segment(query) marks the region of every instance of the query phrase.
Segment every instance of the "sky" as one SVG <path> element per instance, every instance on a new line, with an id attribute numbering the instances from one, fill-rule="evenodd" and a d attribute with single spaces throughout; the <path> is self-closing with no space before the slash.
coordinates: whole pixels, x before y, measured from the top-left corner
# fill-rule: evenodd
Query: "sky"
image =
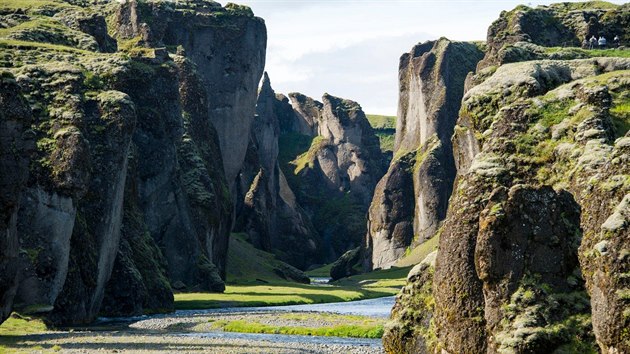
<path id="1" fill-rule="evenodd" d="M 277 93 L 299 92 L 320 100 L 324 93 L 357 101 L 368 114 L 396 115 L 398 96 L 398 58 L 419 42 L 444 37 L 454 40 L 485 40 L 488 26 L 497 18 L 502 10 L 510 10 L 521 3 L 531 6 L 543 5 L 560 1 L 463 0 L 251 0 L 230 0 L 251 7 L 255 14 L 265 20 L 268 33 L 266 67 L 272 86 Z M 618 4 L 625 1 L 610 1 Z"/>

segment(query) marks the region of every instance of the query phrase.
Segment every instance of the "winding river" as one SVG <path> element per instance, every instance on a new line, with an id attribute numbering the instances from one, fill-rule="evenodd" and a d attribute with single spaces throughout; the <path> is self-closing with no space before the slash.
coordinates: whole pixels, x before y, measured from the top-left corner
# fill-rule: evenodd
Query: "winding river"
<path id="1" fill-rule="evenodd" d="M 380 339 L 345 338 L 295 335 L 237 333 L 217 331 L 186 331 L 186 324 L 197 322 L 209 316 L 230 315 L 269 315 L 292 312 L 319 313 L 332 313 L 348 315 L 357 315 L 381 318 L 388 317 L 394 302 L 395 296 L 374 299 L 336 303 L 266 307 L 240 307 L 200 310 L 181 310 L 170 314 L 111 319 L 103 318 L 97 323 L 98 333 L 105 337 L 113 332 L 133 336 L 159 335 L 161 339 L 170 343 L 168 348 L 180 348 L 179 351 L 192 351 L 189 346 L 199 346 L 205 352 L 240 353 L 382 353 L 382 344 Z M 232 349 L 210 350 L 216 347 Z M 172 343 L 180 343 L 174 347 Z M 125 346 L 122 351 L 129 350 Z"/>

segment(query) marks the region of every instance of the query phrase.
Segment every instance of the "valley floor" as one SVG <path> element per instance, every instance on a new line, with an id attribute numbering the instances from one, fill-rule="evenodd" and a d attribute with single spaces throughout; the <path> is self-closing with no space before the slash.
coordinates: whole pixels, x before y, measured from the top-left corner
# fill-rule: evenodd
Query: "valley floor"
<path id="1" fill-rule="evenodd" d="M 149 353 L 172 352 L 248 353 L 381 353 L 383 349 L 380 338 L 396 294 L 404 282 L 408 269 L 400 268 L 350 277 L 335 285 L 309 285 L 290 283 L 260 284 L 229 284 L 224 294 L 197 293 L 176 295 L 176 313 L 101 323 L 87 328 L 59 331 L 48 330 L 40 321 L 11 318 L 0 327 L 0 353 L 44 352 L 85 353 L 102 352 Z"/>

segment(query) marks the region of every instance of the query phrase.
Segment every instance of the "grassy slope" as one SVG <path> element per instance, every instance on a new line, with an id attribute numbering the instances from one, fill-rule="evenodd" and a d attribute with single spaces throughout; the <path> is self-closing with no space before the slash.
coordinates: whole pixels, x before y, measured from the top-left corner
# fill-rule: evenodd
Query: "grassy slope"
<path id="1" fill-rule="evenodd" d="M 333 263 L 331 263 L 320 267 L 306 272 L 306 274 L 310 277 L 330 277 L 330 271 L 332 267 Z"/>
<path id="2" fill-rule="evenodd" d="M 359 316 L 329 314 L 325 313 L 317 314 L 296 314 L 295 313 L 278 315 L 281 317 L 308 317 L 308 320 L 317 319 L 325 323 L 336 323 L 319 327 L 313 327 L 296 325 L 292 326 L 282 326 L 265 324 L 257 322 L 249 322 L 240 320 L 232 321 L 218 321 L 213 324 L 213 327 L 228 332 L 251 333 L 283 334 L 300 335 L 332 336 L 343 337 L 366 338 L 381 338 L 383 334 L 383 326 L 386 320 Z"/>
<path id="3" fill-rule="evenodd" d="M 375 115 L 371 114 L 367 114 L 366 116 L 371 126 L 375 129 L 396 129 L 396 116 Z"/>
<path id="4" fill-rule="evenodd" d="M 260 284 L 262 280 L 271 283 L 282 283 L 287 282 L 273 271 L 275 263 L 283 263 L 276 259 L 274 255 L 255 248 L 253 245 L 246 241 L 246 236 L 241 234 L 232 234 L 229 241 L 227 265 L 227 281 L 232 284 Z"/>
<path id="5" fill-rule="evenodd" d="M 395 266 L 400 267 L 407 267 L 415 265 L 421 262 L 430 253 L 437 249 L 438 242 L 439 240 L 439 236 L 436 236 L 421 244 L 412 250 L 401 259 L 396 262 Z"/>
<path id="6" fill-rule="evenodd" d="M 412 266 L 408 266 L 406 267 L 395 267 L 385 270 L 377 270 L 372 272 L 355 275 L 335 281 L 334 284 L 341 286 L 359 285 L 366 289 L 375 289 L 392 287 L 397 288 L 404 286 L 408 274 Z"/>

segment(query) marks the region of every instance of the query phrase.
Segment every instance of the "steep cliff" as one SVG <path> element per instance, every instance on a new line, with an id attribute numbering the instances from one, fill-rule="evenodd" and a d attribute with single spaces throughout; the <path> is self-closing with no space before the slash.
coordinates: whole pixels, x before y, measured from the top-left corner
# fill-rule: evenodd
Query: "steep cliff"
<path id="1" fill-rule="evenodd" d="M 252 12 L 248 7 L 229 3 L 224 9 L 218 2 L 195 0 L 175 3 L 155 1 L 139 2 L 132 0 L 122 5 L 116 15 L 119 23 L 117 34 L 122 38 L 137 42 L 145 47 L 182 46 L 188 58 L 196 65 L 202 84 L 207 96 L 207 114 L 218 134 L 221 151 L 231 151 L 223 157 L 225 175 L 229 185 L 233 187 L 245 157 L 248 139 L 255 112 L 257 86 L 262 75 L 265 62 L 266 42 L 266 29 L 262 19 L 254 17 Z"/>
<path id="2" fill-rule="evenodd" d="M 389 267 L 404 255 L 406 250 L 414 247 L 432 237 L 437 232 L 440 221 L 444 219 L 456 173 L 450 140 L 457 118 L 467 74 L 474 69 L 483 54 L 474 44 L 450 41 L 446 39 L 419 44 L 401 57 L 399 71 L 400 93 L 395 143 L 394 158 L 387 172 L 376 188 L 368 216 L 368 230 L 364 247 L 368 248 L 366 263 L 368 268 Z"/>
<path id="3" fill-rule="evenodd" d="M 13 299 L 17 290 L 19 266 L 18 267 L 19 247 L 17 225 L 18 211 L 20 203 L 20 193 L 24 189 L 28 176 L 31 153 L 34 149 L 32 137 L 29 137 L 28 130 L 32 120 L 32 113 L 28 104 L 23 97 L 13 75 L 3 70 L 0 74 L 0 105 L 3 109 L 0 113 L 0 232 L 0 293 L 0 324 L 11 314 Z"/>
<path id="4" fill-rule="evenodd" d="M 432 322 L 402 341 L 405 346 L 419 341 L 431 351 L 436 348 L 449 352 L 551 352 L 555 350 L 593 351 L 589 309 L 591 305 L 594 332 L 603 351 L 626 350 L 627 343 L 621 332 L 627 325 L 621 313 L 628 307 L 622 295 L 628 285 L 623 281 L 628 263 L 622 261 L 625 239 L 623 221 L 618 223 L 609 242 L 617 244 L 619 254 L 609 255 L 608 243 L 600 243 L 606 231 L 599 231 L 607 219 L 625 220 L 623 199 L 629 189 L 621 181 L 627 173 L 624 136 L 628 129 L 625 111 L 628 60 L 612 58 L 561 62 L 534 62 L 501 66 L 495 74 L 465 94 L 460 118 L 474 134 L 478 152 L 465 165 L 471 167 L 461 171 L 457 191 L 453 196 L 441 235 L 431 295 L 427 301 L 436 304 Z M 399 317 L 400 324 L 388 336 L 392 338 L 406 338 L 400 326 L 419 325 L 419 321 Z M 426 280 L 409 282 L 411 287 L 428 286 Z M 592 297 L 590 302 L 585 290 L 582 273 Z M 606 276 L 599 269 L 612 266 Z M 581 266 L 577 262 L 579 241 Z M 611 71 L 599 76 L 600 70 Z M 470 147 L 455 147 L 469 151 Z"/>
<path id="5" fill-rule="evenodd" d="M 18 187 L 19 202 L 7 200 L 7 255 L 0 264 L 8 270 L 1 280 L 10 284 L 14 268 L 21 273 L 14 307 L 24 312 L 45 314 L 53 324 L 89 323 L 102 310 L 108 314 L 125 315 L 172 309 L 172 287 L 182 290 L 223 291 L 227 243 L 232 221 L 232 197 L 229 190 L 243 161 L 255 104 L 257 83 L 262 73 L 266 42 L 264 23 L 244 7 L 201 1 L 175 3 L 154 1 L 114 3 L 102 2 L 86 6 L 62 0 L 32 4 L 10 1 L 2 4 L 2 67 L 14 75 L 20 88 L 32 111 L 34 121 L 30 125 L 36 145 L 26 185 L 19 189 L 24 173 L 15 165 L 13 182 L 2 189 L 8 199 Z M 18 152 L 24 150 L 16 134 L 20 126 L 18 116 L 10 115 L 7 140 L 12 139 Z M 8 285 L 2 296 L 3 316 L 11 309 L 10 298 L 14 288 Z M 19 238 L 19 260 L 14 261 L 15 235 Z M 226 154 L 228 161 L 224 164 L 221 147 L 235 154 Z M 7 97 L 16 108 L 17 96 Z M 104 23 L 110 14 L 109 33 Z"/>
<path id="6" fill-rule="evenodd" d="M 322 103 L 300 94 L 290 94 L 295 113 L 287 128 L 281 125 L 281 131 L 285 132 L 281 137 L 280 165 L 290 187 L 295 193 L 296 199 L 311 219 L 322 240 L 322 261 L 333 261 L 346 252 L 359 246 L 361 242 L 360 235 L 365 234 L 365 214 L 375 186 L 384 171 L 384 157 L 379 148 L 379 141 L 361 109 L 358 103 L 325 94 Z M 317 129 L 316 135 L 310 132 Z"/>
<path id="7" fill-rule="evenodd" d="M 600 22 L 619 29 L 627 12 L 617 5 L 594 3 L 561 4 L 534 9 L 521 7 L 503 15 L 490 29 L 487 56 L 476 75 L 469 75 L 452 140 L 453 154 L 458 175 L 445 220 L 441 228 L 434 273 L 416 270 L 397 300 L 392 321 L 383 335 L 387 352 L 497 353 L 596 352 L 619 353 L 628 351 L 630 342 L 627 335 L 629 303 L 627 299 L 628 248 L 628 144 L 630 121 L 627 111 L 630 61 L 626 58 L 573 59 L 595 55 L 624 56 L 621 52 L 576 52 L 581 55 L 561 55 L 566 60 L 545 60 L 506 64 L 511 61 L 531 60 L 538 57 L 517 57 L 513 60 L 497 59 L 496 43 L 509 43 L 502 48 L 532 48 L 544 58 L 554 57 L 546 46 L 559 45 L 557 37 L 565 33 L 554 26 L 564 23 L 570 36 L 577 36 L 565 19 L 596 13 Z M 497 32 L 498 24 L 527 35 L 513 41 Z M 539 16 L 551 16 L 541 23 Z"/>
<path id="8" fill-rule="evenodd" d="M 295 113 L 285 96 L 274 94 L 269 77 L 265 74 L 259 94 L 256 109 L 257 113 L 254 119 L 246 162 L 239 176 L 239 205 L 237 205 L 237 220 L 235 224 L 235 231 L 242 231 L 247 234 L 251 243 L 258 248 L 275 254 L 282 260 L 301 269 L 305 269 L 319 260 L 321 251 L 321 242 L 318 234 L 308 217 L 297 202 L 294 195 L 278 163 L 280 127 L 280 122 L 295 121 Z"/>

